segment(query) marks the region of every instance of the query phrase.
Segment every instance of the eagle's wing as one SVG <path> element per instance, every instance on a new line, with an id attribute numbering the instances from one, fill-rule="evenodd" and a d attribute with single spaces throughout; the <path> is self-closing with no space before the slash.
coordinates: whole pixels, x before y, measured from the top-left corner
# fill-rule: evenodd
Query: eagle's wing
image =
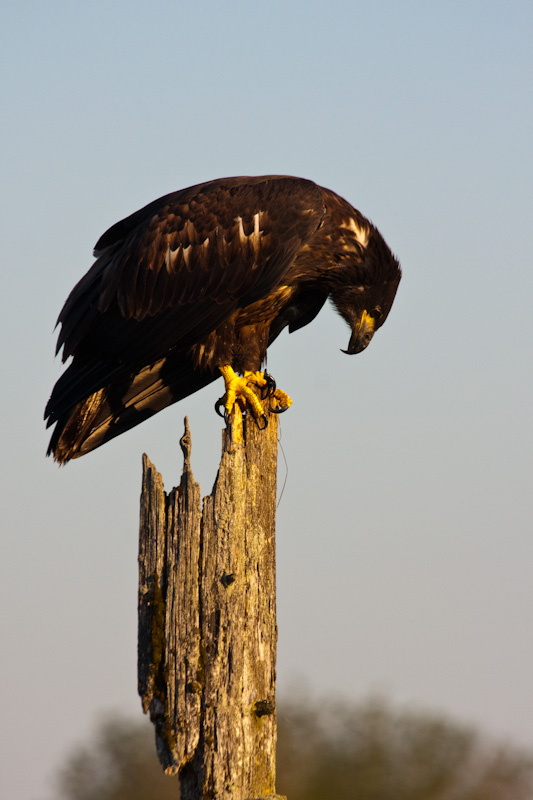
<path id="1" fill-rule="evenodd" d="M 262 178 L 235 178 L 210 182 L 163 197 L 110 228 L 97 243 L 95 253 L 102 252 L 93 266 L 72 291 L 57 320 L 61 325 L 57 349 L 63 348 L 63 360 L 73 355 L 79 364 L 106 363 L 126 369 L 152 363 L 175 347 L 184 348 L 204 339 L 237 309 L 258 300 L 279 285 L 301 248 L 316 231 L 325 213 L 322 190 L 312 182 L 296 178 L 269 176 Z"/>

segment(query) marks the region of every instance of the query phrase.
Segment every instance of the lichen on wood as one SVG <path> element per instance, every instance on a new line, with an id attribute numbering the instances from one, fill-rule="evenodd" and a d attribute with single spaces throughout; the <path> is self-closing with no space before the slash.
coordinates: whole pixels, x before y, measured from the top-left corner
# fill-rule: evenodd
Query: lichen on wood
<path id="1" fill-rule="evenodd" d="M 165 772 L 179 774 L 182 800 L 245 800 L 275 798 L 275 747 L 276 743 L 275 676 L 276 663 L 275 526 L 277 450 L 277 416 L 270 414 L 267 430 L 259 430 L 251 418 L 243 418 L 237 409 L 223 435 L 221 463 L 212 493 L 203 500 L 191 469 L 191 437 L 187 421 L 181 442 L 185 465 L 179 486 L 166 495 L 161 477 L 144 455 L 139 554 L 139 692 L 155 726 L 157 752 Z"/>

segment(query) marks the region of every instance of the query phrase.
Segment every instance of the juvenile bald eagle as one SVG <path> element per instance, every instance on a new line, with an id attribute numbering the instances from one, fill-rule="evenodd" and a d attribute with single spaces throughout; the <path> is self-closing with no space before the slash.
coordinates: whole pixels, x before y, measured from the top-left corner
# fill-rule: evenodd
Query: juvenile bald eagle
<path id="1" fill-rule="evenodd" d="M 363 351 L 390 311 L 401 276 L 399 264 L 376 228 L 340 196 L 307 180 L 283 176 L 221 178 L 163 196 L 108 229 L 95 246 L 96 261 L 70 294 L 57 320 L 61 325 L 56 351 L 73 360 L 55 386 L 45 411 L 48 426 L 55 424 L 48 450 L 60 464 L 86 454 L 171 404 L 199 390 L 222 373 L 226 391 L 220 402 L 229 415 L 237 398 L 259 420 L 263 412 L 252 387 L 272 393 L 272 410 L 283 411 L 292 401 L 261 370 L 269 345 L 287 325 L 291 333 L 312 321 L 329 297 L 352 330 L 346 353 L 353 354 Z"/>

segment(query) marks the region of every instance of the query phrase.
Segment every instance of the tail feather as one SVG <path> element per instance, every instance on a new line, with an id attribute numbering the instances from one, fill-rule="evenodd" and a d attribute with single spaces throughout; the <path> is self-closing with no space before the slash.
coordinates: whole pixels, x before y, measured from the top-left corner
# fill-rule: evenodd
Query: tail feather
<path id="1" fill-rule="evenodd" d="M 93 384 L 83 398 L 66 404 L 63 393 L 54 390 L 46 411 L 50 424 L 56 423 L 46 455 L 53 455 L 54 459 L 61 464 L 90 452 L 116 436 L 120 435 L 170 405 L 199 390 L 216 378 L 216 373 L 195 371 L 191 361 L 182 354 L 173 354 L 126 376 L 116 376 L 95 391 Z M 73 397 L 72 386 L 77 386 L 78 397 L 80 388 L 78 378 L 75 374 L 63 384 L 67 396 Z M 60 380 L 65 378 L 73 364 Z"/>

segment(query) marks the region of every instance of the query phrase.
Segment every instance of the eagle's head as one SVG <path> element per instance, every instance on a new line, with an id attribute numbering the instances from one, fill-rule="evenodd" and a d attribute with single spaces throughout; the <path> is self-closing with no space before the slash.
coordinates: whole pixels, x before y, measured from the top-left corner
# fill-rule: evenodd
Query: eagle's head
<path id="1" fill-rule="evenodd" d="M 401 277 L 401 271 L 399 263 L 378 233 L 376 237 L 372 237 L 361 261 L 356 266 L 349 282 L 345 278 L 331 291 L 331 297 L 337 309 L 350 326 L 351 334 L 347 349 L 342 351 L 348 354 L 358 354 L 367 348 L 374 334 L 385 322 L 392 306 Z M 377 246 L 372 248 L 372 238 L 377 239 Z"/>

